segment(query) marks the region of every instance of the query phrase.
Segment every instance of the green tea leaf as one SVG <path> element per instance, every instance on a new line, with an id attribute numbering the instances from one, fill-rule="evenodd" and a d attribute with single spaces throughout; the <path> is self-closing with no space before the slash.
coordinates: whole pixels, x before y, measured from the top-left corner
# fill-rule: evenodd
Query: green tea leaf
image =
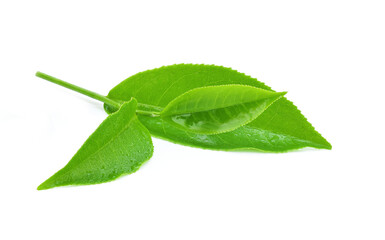
<path id="1" fill-rule="evenodd" d="M 237 85 L 233 84 L 229 85 L 212 86 L 193 89 L 179 96 L 170 102 L 163 110 L 160 115 L 164 120 L 180 128 L 198 133 L 209 134 L 214 134 L 221 133 L 233 130 L 255 119 L 275 101 L 286 93 L 278 93 L 244 85 Z"/>
<path id="2" fill-rule="evenodd" d="M 66 166 L 40 185 L 37 190 L 49 189 L 57 186 L 95 184 L 106 182 L 113 180 L 123 175 L 132 173 L 139 169 L 144 162 L 151 158 L 153 151 L 153 147 L 150 135 L 148 131 L 138 120 L 135 113 L 137 103 L 134 98 L 126 103 L 124 103 L 118 111 L 107 117 L 90 137 L 86 141 Z"/>
<path id="3" fill-rule="evenodd" d="M 220 150 L 248 149 L 255 151 L 261 151 L 280 152 L 307 147 L 331 149 L 331 145 L 322 137 L 291 102 L 283 97 L 275 102 L 257 118 L 248 124 L 229 132 L 212 135 L 194 133 L 182 130 L 158 117 L 139 115 L 139 120 L 148 128 L 152 135 L 164 139 L 181 144 L 197 147 Z M 138 110 L 147 110 L 160 111 L 168 105 L 175 98 L 195 88 L 232 84 L 247 85 L 268 90 L 272 89 L 256 79 L 231 69 L 218 66 L 207 65 L 179 64 L 146 71 L 133 75 L 119 84 L 110 91 L 107 97 L 117 101 L 126 101 L 133 97 L 139 101 Z M 115 111 L 106 103 L 105 108 L 108 113 Z"/>

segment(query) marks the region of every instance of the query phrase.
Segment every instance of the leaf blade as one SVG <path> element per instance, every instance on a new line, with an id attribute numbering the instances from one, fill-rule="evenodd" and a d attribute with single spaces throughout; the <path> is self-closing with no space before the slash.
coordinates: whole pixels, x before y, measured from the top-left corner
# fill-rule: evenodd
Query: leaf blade
<path id="1" fill-rule="evenodd" d="M 274 103 L 255 120 L 239 129 L 226 133 L 215 135 L 210 135 L 185 133 L 158 118 L 149 118 L 145 116 L 138 116 L 141 122 L 148 128 L 152 135 L 179 144 L 210 149 L 221 150 L 227 150 L 248 149 L 258 151 L 283 152 L 306 147 L 313 147 L 318 148 L 331 149 L 330 143 L 317 132 L 292 102 L 283 97 Z M 163 108 L 171 101 L 178 96 L 192 89 L 200 87 L 221 85 L 228 84 L 239 84 L 252 86 L 268 90 L 272 90 L 271 88 L 256 79 L 234 70 L 220 66 L 208 65 L 184 64 L 176 64 L 146 71 L 136 74 L 126 79 L 109 91 L 108 97 L 117 100 L 127 100 L 134 96 L 141 103 Z M 274 143 L 277 137 L 281 137 L 290 139 L 291 144 L 277 146 L 267 143 Z M 282 110 L 287 112 L 282 115 L 287 123 L 282 127 L 275 129 L 282 119 L 275 115 Z M 105 104 L 105 110 L 109 113 L 111 113 L 109 106 Z M 300 132 L 295 127 L 296 125 L 300 126 Z M 228 142 L 233 142 L 233 144 L 228 144 Z M 266 126 L 271 128 L 264 129 Z"/>
<path id="2" fill-rule="evenodd" d="M 132 100 L 122 105 L 119 111 L 107 117 L 86 141 L 65 167 L 60 170 L 40 185 L 37 190 L 42 190 L 60 186 L 73 185 L 82 185 L 102 183 L 111 181 L 123 175 L 132 173 L 139 169 L 142 164 L 151 158 L 153 152 L 153 148 L 150 134 L 144 126 L 140 123 L 135 114 L 136 104 L 136 100 Z"/>
<path id="3" fill-rule="evenodd" d="M 279 93 L 244 85 L 232 84 L 226 85 L 212 86 L 192 89 L 174 99 L 165 107 L 161 113 L 161 117 L 166 121 L 180 128 L 198 133 L 207 134 L 216 134 L 230 131 L 248 123 L 256 118 L 274 102 L 286 93 Z"/>

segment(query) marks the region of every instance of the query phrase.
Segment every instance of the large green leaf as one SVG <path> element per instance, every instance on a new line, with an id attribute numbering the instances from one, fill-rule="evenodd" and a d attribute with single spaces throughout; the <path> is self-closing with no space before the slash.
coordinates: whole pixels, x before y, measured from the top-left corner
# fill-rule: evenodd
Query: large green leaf
<path id="1" fill-rule="evenodd" d="M 285 98 L 281 98 L 274 103 L 255 120 L 246 125 L 229 132 L 213 135 L 191 133 L 180 129 L 166 122 L 159 117 L 138 116 L 139 120 L 149 129 L 152 135 L 177 143 L 197 147 L 221 150 L 250 149 L 248 150 L 279 152 L 308 147 L 331 149 L 331 145 L 320 135 L 293 104 Z M 231 69 L 212 65 L 179 64 L 146 71 L 133 75 L 116 86 L 109 92 L 108 97 L 115 100 L 126 101 L 133 97 L 139 101 L 138 109 L 160 111 L 169 104 L 172 100 L 190 90 L 201 87 L 234 84 L 248 85 L 268 90 L 272 89 L 256 79 Z M 110 113 L 114 110 L 105 104 L 106 111 Z"/>
<path id="2" fill-rule="evenodd" d="M 275 101 L 286 93 L 278 93 L 250 86 L 232 84 L 230 85 L 223 85 L 198 88 L 193 89 L 179 96 L 170 102 L 163 110 L 160 115 L 162 119 L 180 128 L 198 133 L 209 134 L 214 134 L 226 132 L 233 130 L 255 119 Z"/>
<path id="3" fill-rule="evenodd" d="M 115 179 L 122 175 L 133 173 L 146 161 L 151 158 L 153 151 L 153 147 L 150 135 L 148 131 L 138 120 L 135 113 L 137 103 L 133 98 L 130 102 L 124 103 L 118 111 L 107 117 L 96 130 L 87 140 L 66 166 L 40 185 L 37 190 L 47 189 L 59 186 L 93 184 L 107 182 Z"/>

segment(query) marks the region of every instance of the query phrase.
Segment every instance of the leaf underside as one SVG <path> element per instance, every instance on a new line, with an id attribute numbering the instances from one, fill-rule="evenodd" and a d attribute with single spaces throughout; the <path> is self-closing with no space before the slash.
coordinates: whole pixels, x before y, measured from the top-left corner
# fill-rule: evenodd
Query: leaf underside
<path id="1" fill-rule="evenodd" d="M 281 152 L 308 147 L 331 149 L 331 145 L 322 137 L 306 119 L 292 102 L 283 97 L 275 102 L 253 121 L 232 131 L 213 135 L 202 134 L 185 131 L 165 121 L 161 117 L 138 116 L 139 120 L 147 127 L 153 136 L 181 144 L 196 147 L 219 150 L 236 150 L 247 149 L 253 151 Z M 178 64 L 146 71 L 133 75 L 116 86 L 109 92 L 108 97 L 115 100 L 126 101 L 133 97 L 141 103 L 153 106 L 154 109 L 165 108 L 172 100 L 190 90 L 201 87 L 234 84 L 246 85 L 273 91 L 272 89 L 256 79 L 231 69 L 219 66 L 210 65 Z M 113 112 L 109 106 L 105 104 L 105 110 L 109 113 Z"/>
<path id="2" fill-rule="evenodd" d="M 255 119 L 275 101 L 286 93 L 279 93 L 249 86 L 232 84 L 232 85 L 211 86 L 207 87 L 193 89 L 179 96 L 168 104 L 160 115 L 163 120 L 185 130 L 205 134 L 216 134 L 231 131 Z"/>
<path id="3" fill-rule="evenodd" d="M 59 186 L 95 184 L 111 181 L 121 176 L 135 172 L 146 161 L 151 158 L 153 151 L 153 147 L 150 134 L 146 128 L 140 123 L 135 114 L 137 104 L 135 99 L 132 100 L 122 105 L 121 109 L 107 117 L 86 141 L 65 167 L 60 170 L 55 174 L 40 185 L 37 190 L 47 189 Z"/>

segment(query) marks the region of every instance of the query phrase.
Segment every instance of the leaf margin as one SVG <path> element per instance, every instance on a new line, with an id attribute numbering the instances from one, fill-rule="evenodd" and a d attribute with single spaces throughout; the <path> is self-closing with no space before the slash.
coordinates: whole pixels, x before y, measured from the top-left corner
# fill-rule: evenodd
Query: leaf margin
<path id="1" fill-rule="evenodd" d="M 159 71 L 166 68 L 173 68 L 181 66 L 207 67 L 216 68 L 220 68 L 224 70 L 232 71 L 237 74 L 241 77 L 245 78 L 249 82 L 251 82 L 256 85 L 248 84 L 244 84 L 247 85 L 257 87 L 267 90 L 274 91 L 271 87 L 262 82 L 256 78 L 234 69 L 230 67 L 226 67 L 221 65 L 211 64 L 182 63 L 177 63 L 170 65 L 164 65 L 160 67 L 149 69 L 142 71 L 130 76 L 124 80 L 119 83 L 110 90 L 107 96 L 112 98 L 118 100 L 118 98 L 114 98 L 111 94 L 122 86 L 130 79 L 134 77 L 138 77 L 144 74 L 154 71 Z M 279 101 L 284 100 L 293 107 L 293 111 L 297 113 L 300 117 L 301 121 L 305 121 L 308 125 L 310 132 L 311 130 L 317 139 L 321 139 L 322 143 L 309 141 L 313 143 L 320 146 L 301 146 L 297 148 L 292 148 L 287 150 L 279 151 L 266 151 L 269 152 L 288 152 L 300 149 L 307 148 L 327 149 L 330 150 L 332 149 L 332 145 L 321 135 L 302 113 L 294 103 L 285 97 L 283 97 L 273 104 L 275 104 Z M 236 151 L 241 148 L 224 149 L 220 148 L 204 147 L 192 145 L 186 142 L 181 143 L 154 133 L 151 129 L 149 129 L 152 136 L 169 141 L 176 144 L 193 147 L 207 149 L 211 150 L 226 151 Z M 104 109 L 109 115 L 111 112 L 108 105 L 104 103 Z M 253 151 L 265 151 L 255 148 L 249 148 Z M 297 137 L 289 135 L 290 137 L 297 138 Z M 142 117 L 138 116 L 139 120 Z"/>
<path id="2" fill-rule="evenodd" d="M 71 162 L 81 151 L 85 151 L 82 149 L 94 140 L 92 138 L 96 136 L 96 132 L 106 124 L 106 122 L 118 114 L 121 109 L 129 104 L 135 104 L 134 109 L 136 109 L 137 101 L 135 98 L 131 98 L 130 100 L 121 105 L 119 110 L 109 115 L 94 131 L 85 141 L 82 145 L 68 162 L 67 164 L 56 172 L 50 177 L 40 184 L 37 188 L 37 190 L 45 190 L 57 187 L 72 186 L 78 186 L 93 185 L 105 183 L 110 182 L 122 177 L 133 173 L 140 169 L 140 167 L 152 158 L 154 150 L 154 148 L 150 132 L 141 122 L 137 117 L 135 111 L 133 114 L 133 118 L 126 123 L 126 127 L 133 121 L 137 120 L 138 123 L 141 130 L 147 133 L 148 138 L 151 148 L 149 157 L 147 158 L 138 165 L 136 165 L 132 172 L 123 172 L 114 176 L 109 179 L 105 181 L 88 183 L 73 183 L 61 185 L 56 185 L 54 179 L 67 171 L 66 167 L 71 167 Z M 81 162 L 86 161 L 83 159 L 81 159 Z"/>

